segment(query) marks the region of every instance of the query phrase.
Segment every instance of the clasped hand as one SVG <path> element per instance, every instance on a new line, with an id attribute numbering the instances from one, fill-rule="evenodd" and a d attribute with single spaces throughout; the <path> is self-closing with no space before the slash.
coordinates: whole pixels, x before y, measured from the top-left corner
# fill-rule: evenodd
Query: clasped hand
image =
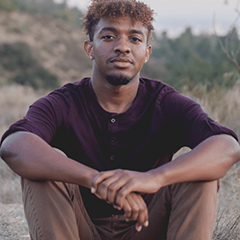
<path id="1" fill-rule="evenodd" d="M 142 226 L 148 226 L 148 212 L 147 207 L 141 195 L 141 194 L 146 193 L 152 193 L 156 192 L 159 188 L 153 178 L 153 175 L 149 172 L 140 172 L 125 170 L 118 169 L 109 171 L 101 172 L 93 179 L 92 184 L 91 192 L 95 194 L 99 198 L 104 200 L 119 210 L 123 209 L 125 213 L 124 214 L 126 221 L 136 221 L 136 230 L 141 232 Z"/>

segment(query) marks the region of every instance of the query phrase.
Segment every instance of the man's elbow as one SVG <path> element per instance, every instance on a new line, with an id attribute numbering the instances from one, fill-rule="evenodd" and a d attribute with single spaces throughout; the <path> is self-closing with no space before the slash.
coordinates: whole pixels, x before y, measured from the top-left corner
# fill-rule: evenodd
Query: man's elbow
<path id="1" fill-rule="evenodd" d="M 13 155 L 15 155 L 11 150 L 9 147 L 5 146 L 6 144 L 3 143 L 0 149 L 0 156 L 7 164 L 10 160 L 11 161 L 12 158 L 13 160 L 15 156 Z"/>
<path id="2" fill-rule="evenodd" d="M 232 155 L 233 163 L 234 164 L 240 160 L 240 148 L 239 144 L 236 144 L 235 149 L 234 147 Z"/>
<path id="3" fill-rule="evenodd" d="M 13 171 L 16 172 L 16 170 L 21 168 L 21 163 L 19 155 L 15 150 L 14 143 L 12 143 L 11 138 L 9 142 L 9 137 L 4 140 L 0 149 L 0 156 Z"/>
<path id="4" fill-rule="evenodd" d="M 240 159 L 240 148 L 239 144 L 233 137 L 229 136 L 227 136 L 226 146 L 227 148 L 226 152 L 227 156 L 226 154 L 228 160 L 230 161 L 231 165 L 232 165 L 239 161 Z"/>

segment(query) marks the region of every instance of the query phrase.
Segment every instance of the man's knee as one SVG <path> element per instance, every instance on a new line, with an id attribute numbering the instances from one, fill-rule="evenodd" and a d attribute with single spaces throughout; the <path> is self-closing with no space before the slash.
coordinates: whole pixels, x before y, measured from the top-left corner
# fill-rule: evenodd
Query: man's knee
<path id="1" fill-rule="evenodd" d="M 205 181 L 187 182 L 174 184 L 171 186 L 171 190 L 173 194 L 177 192 L 181 193 L 182 195 L 183 193 L 187 194 L 191 192 L 208 193 L 217 193 L 219 186 L 219 184 L 217 180 L 213 180 L 215 181 Z"/>

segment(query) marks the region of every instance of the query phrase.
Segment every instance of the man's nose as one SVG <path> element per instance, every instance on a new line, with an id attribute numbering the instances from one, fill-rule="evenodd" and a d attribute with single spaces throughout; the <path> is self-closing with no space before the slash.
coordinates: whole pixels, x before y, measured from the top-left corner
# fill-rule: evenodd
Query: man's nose
<path id="1" fill-rule="evenodd" d="M 120 38 L 117 42 L 115 47 L 114 48 L 114 52 L 116 53 L 120 53 L 129 54 L 131 52 L 131 48 L 130 48 L 128 40 L 123 38 Z"/>

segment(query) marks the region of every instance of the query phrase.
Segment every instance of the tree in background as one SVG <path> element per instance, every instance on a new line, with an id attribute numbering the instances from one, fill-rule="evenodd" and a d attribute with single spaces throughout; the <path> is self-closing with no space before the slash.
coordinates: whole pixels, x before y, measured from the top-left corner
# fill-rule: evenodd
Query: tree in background
<path id="1" fill-rule="evenodd" d="M 180 91 L 183 89 L 191 90 L 197 86 L 202 85 L 208 92 L 217 86 L 227 88 L 232 87 L 239 78 L 236 67 L 226 56 L 226 52 L 230 55 L 230 60 L 235 58 L 235 62 L 239 62 L 238 56 L 239 51 L 239 42 L 237 28 L 232 28 L 226 36 L 220 37 L 213 35 L 202 34 L 195 36 L 192 32 L 191 28 L 187 28 L 181 35 L 175 38 L 169 38 L 167 32 L 163 32 L 160 37 L 153 34 L 153 39 L 151 43 L 153 47 L 153 52 L 151 57 L 147 64 L 142 68 L 141 76 L 147 76 L 151 78 L 159 79 L 171 85 Z M 61 20 L 75 26 L 81 27 L 79 18 L 84 15 L 76 8 L 69 8 L 66 0 L 60 3 L 56 3 L 52 0 L 0 0 L 0 9 L 7 11 L 19 11 L 33 14 L 37 13 Z M 22 84 L 26 82 L 25 78 L 36 87 L 45 86 L 39 79 L 43 79 L 44 74 L 41 69 L 34 68 L 22 71 L 20 66 L 18 75 L 11 76 L 11 80 Z M 82 62 L 86 62 L 81 54 L 74 49 L 74 52 L 77 56 L 79 66 Z M 32 81 L 34 75 L 38 81 Z M 84 72 L 89 67 L 84 65 Z M 72 65 L 65 64 L 68 68 Z M 4 57 L 0 55 L 0 61 Z M 60 66 L 63 63 L 59 62 Z"/>
<path id="2" fill-rule="evenodd" d="M 236 11 L 236 16 L 235 20 L 230 28 L 230 29 L 226 37 L 222 38 L 220 38 L 216 32 L 216 28 L 215 30 L 215 34 L 218 38 L 219 43 L 223 52 L 228 59 L 232 62 L 238 71 L 239 75 L 240 73 L 240 57 L 239 55 L 240 51 L 240 47 L 239 36 L 238 31 L 236 25 L 240 17 L 240 11 L 239 9 L 240 1 L 238 0 L 236 2 L 235 13 Z M 228 4 L 228 0 L 225 0 L 225 4 Z"/>
<path id="3" fill-rule="evenodd" d="M 142 75 L 149 75 L 154 78 L 159 79 L 171 85 L 179 90 L 183 88 L 191 90 L 198 85 L 204 86 L 209 91 L 215 87 L 216 85 L 222 87 L 229 87 L 233 86 L 237 79 L 236 73 L 231 75 L 225 73 L 236 72 L 234 67 L 225 56 L 221 49 L 221 47 L 216 36 L 203 34 L 196 36 L 192 34 L 191 28 L 187 28 L 178 38 L 168 38 L 167 32 L 163 32 L 160 38 L 154 37 L 152 59 L 150 59 L 149 64 L 143 68 Z"/>

